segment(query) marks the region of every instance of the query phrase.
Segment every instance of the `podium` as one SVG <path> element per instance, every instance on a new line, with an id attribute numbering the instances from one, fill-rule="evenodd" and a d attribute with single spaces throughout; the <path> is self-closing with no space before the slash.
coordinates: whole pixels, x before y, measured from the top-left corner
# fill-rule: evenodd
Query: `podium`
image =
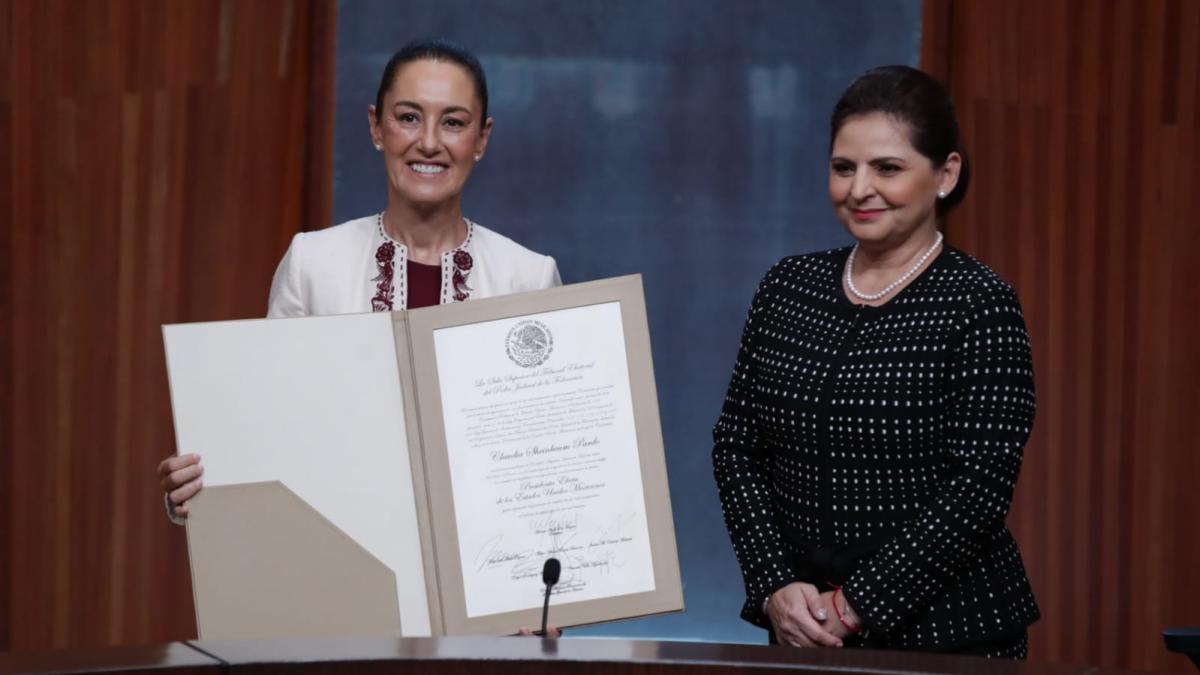
<path id="1" fill-rule="evenodd" d="M 709 675 L 743 673 L 775 673 L 785 668 L 811 673 L 913 674 L 1056 675 L 1103 675 L 1129 671 L 1104 670 L 1093 667 L 992 660 L 970 657 L 843 649 L 799 649 L 777 646 L 565 637 L 557 640 L 509 637 L 445 637 L 437 638 L 359 638 L 252 641 L 191 641 L 152 646 L 0 653 L 0 673 L 93 672 L 120 670 L 176 675 L 232 673 L 237 674 L 284 672 L 301 675 L 356 673 L 418 673 L 434 675 L 469 672 L 473 675 L 560 675 L 568 673 L 631 675 Z"/>
<path id="2" fill-rule="evenodd" d="M 1200 625 L 1191 627 L 1183 627 L 1169 628 L 1163 631 L 1164 640 L 1168 649 L 1171 651 L 1186 654 L 1200 670 Z"/>

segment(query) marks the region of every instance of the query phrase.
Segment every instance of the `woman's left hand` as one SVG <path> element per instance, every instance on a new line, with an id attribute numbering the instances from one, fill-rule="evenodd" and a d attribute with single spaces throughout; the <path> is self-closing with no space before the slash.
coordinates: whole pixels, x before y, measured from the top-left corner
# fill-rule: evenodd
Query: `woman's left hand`
<path id="1" fill-rule="evenodd" d="M 838 593 L 836 599 L 834 591 L 828 591 L 821 594 L 820 598 L 826 608 L 827 619 L 822 624 L 823 628 L 840 639 L 843 639 L 852 633 L 846 624 L 853 626 L 861 626 L 861 623 L 843 594 Z M 834 603 L 835 599 L 839 601 L 839 606 L 835 608 Z M 841 614 L 841 620 L 839 616 L 839 609 Z"/>
<path id="2" fill-rule="evenodd" d="M 832 616 L 832 610 L 827 605 L 814 585 L 803 582 L 793 582 L 775 591 L 767 600 L 765 609 L 779 643 L 796 647 L 838 647 L 843 646 L 840 637 L 830 632 L 829 620 Z"/>

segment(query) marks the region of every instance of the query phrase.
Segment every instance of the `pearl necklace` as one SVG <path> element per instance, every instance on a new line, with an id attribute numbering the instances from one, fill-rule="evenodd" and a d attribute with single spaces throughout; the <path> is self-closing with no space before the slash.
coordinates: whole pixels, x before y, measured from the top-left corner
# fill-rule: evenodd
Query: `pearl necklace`
<path id="1" fill-rule="evenodd" d="M 866 294 L 856 288 L 852 279 L 852 270 L 856 253 L 858 249 L 857 243 L 850 253 L 845 268 L 845 282 L 852 294 L 861 299 L 869 301 L 875 301 L 887 296 L 919 270 L 943 241 L 942 233 L 938 232 L 935 242 L 929 247 L 921 257 L 907 272 L 877 293 Z"/>

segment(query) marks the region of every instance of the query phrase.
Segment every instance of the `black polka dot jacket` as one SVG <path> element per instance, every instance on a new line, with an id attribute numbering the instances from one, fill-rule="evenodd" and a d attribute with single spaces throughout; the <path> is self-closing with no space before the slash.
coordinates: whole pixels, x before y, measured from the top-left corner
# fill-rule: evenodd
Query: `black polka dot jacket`
<path id="1" fill-rule="evenodd" d="M 840 281 L 849 248 L 783 259 L 768 272 L 754 296 L 720 418 L 714 428 L 713 465 L 725 519 L 744 578 L 747 597 L 741 616 L 769 630 L 762 602 L 774 591 L 797 580 L 828 590 L 836 583 L 869 629 L 866 638 L 847 642 L 882 648 L 955 650 L 1020 635 L 1039 615 L 1019 552 L 1005 523 L 1035 410 L 1031 349 L 1016 293 L 987 266 L 948 246 L 907 288 L 881 307 L 856 306 L 846 298 Z"/>

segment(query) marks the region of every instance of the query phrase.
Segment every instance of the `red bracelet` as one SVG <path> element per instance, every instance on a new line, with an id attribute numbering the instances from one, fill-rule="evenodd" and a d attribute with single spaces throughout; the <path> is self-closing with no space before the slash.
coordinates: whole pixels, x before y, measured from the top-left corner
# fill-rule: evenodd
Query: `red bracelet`
<path id="1" fill-rule="evenodd" d="M 841 591 L 841 586 L 834 586 L 834 590 L 832 598 L 833 607 L 836 615 L 840 623 L 852 634 L 858 634 L 862 632 L 861 628 L 846 621 L 838 604 L 838 595 Z"/>

